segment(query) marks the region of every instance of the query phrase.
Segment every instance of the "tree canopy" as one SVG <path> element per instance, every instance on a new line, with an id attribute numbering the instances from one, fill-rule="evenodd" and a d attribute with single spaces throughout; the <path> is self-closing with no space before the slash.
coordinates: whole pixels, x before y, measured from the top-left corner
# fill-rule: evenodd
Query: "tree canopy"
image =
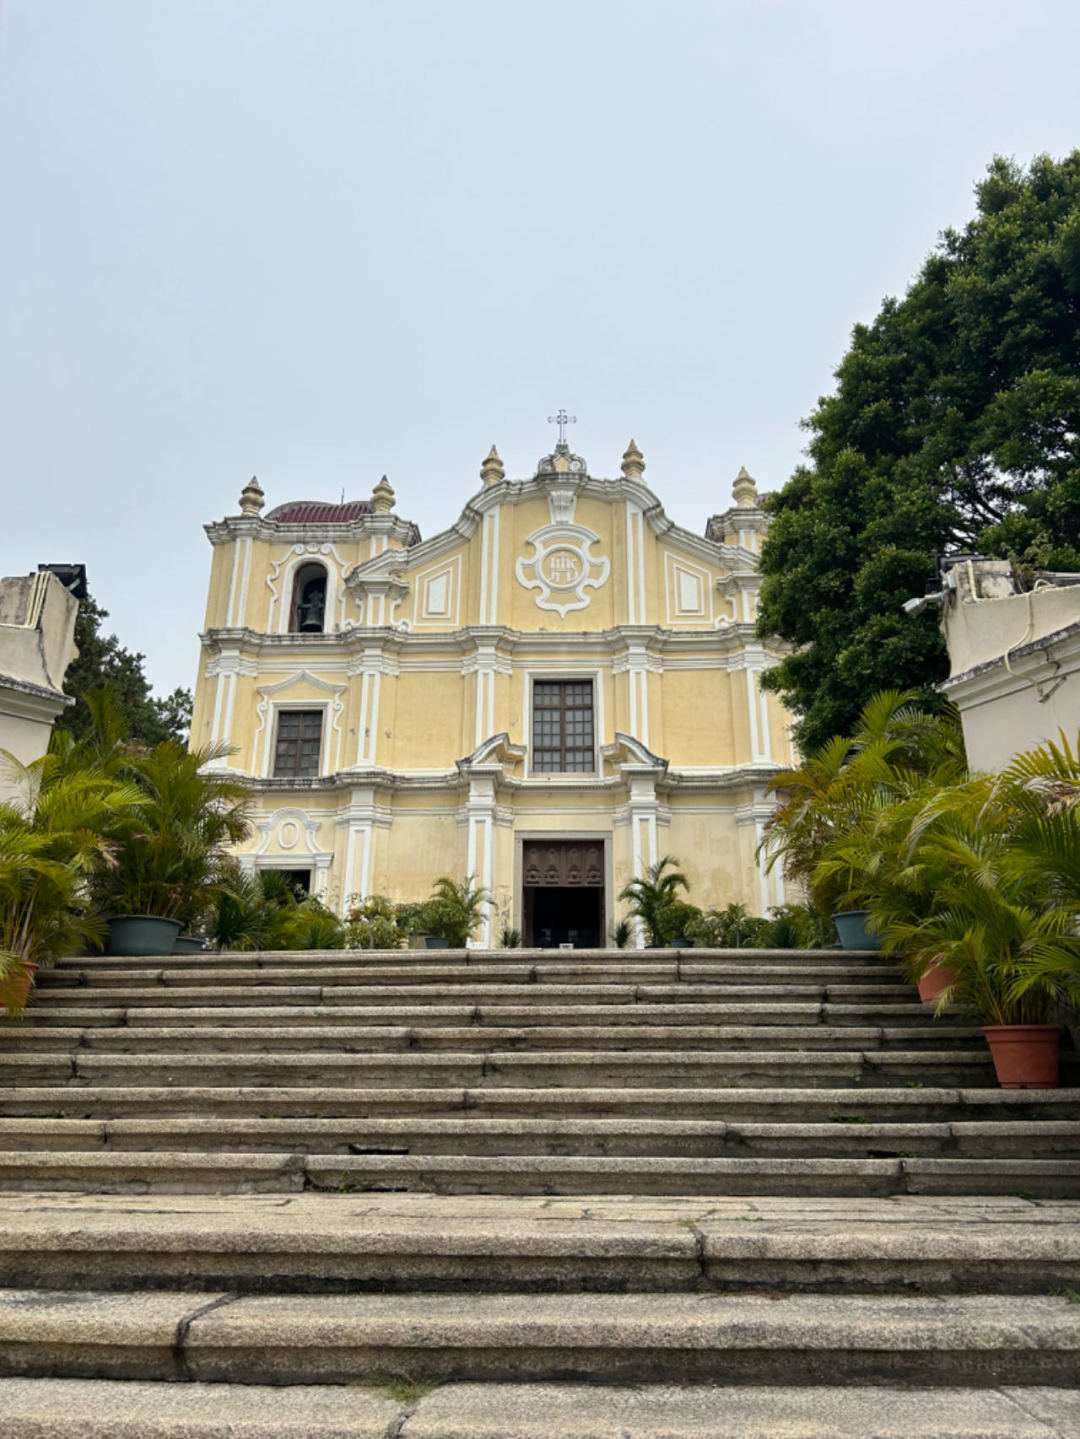
<path id="1" fill-rule="evenodd" d="M 122 715 L 130 737 L 146 745 L 155 745 L 170 739 L 186 742 L 190 727 L 192 704 L 191 692 L 180 687 L 164 698 L 153 696 L 150 683 L 143 670 L 145 655 L 125 649 L 115 634 L 104 635 L 101 631 L 102 624 L 109 614 L 89 596 L 80 602 L 75 625 L 75 641 L 79 654 L 67 669 L 63 689 L 77 700 L 57 719 L 55 727 L 81 737 L 92 729 L 94 722 L 84 697 L 107 685 Z"/>
<path id="2" fill-rule="evenodd" d="M 1059 161 L 1039 156 L 1027 169 L 997 157 L 976 189 L 977 214 L 961 231 L 947 230 L 902 299 L 887 298 L 873 324 L 856 326 L 850 348 L 836 371 L 837 387 L 807 419 L 809 460 L 768 503 L 774 518 L 762 552 L 758 634 L 781 637 L 797 648 L 762 678 L 797 714 L 797 739 L 807 752 L 850 729 L 868 698 L 882 688 L 916 688 L 927 694 L 948 670 L 936 613 L 904 614 L 902 602 L 925 591 L 940 552 L 971 550 L 1048 569 L 1080 570 L 1080 150 Z"/>

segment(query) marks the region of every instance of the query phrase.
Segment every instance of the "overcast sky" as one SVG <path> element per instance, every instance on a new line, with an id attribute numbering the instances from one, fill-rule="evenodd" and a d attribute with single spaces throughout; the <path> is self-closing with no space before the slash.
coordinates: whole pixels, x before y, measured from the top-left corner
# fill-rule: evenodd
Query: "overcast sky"
<path id="1" fill-rule="evenodd" d="M 708 515 L 730 504 L 730 481 L 742 463 L 769 489 L 786 481 L 805 443 L 798 424 L 828 387 L 853 325 L 906 285 L 944 227 L 970 217 L 972 185 L 993 155 L 1064 154 L 1080 142 L 1080 6 L 1073 0 L 542 0 L 0 0 L 0 490 L 0 574 L 28 573 L 40 561 L 81 560 L 123 643 L 144 652 L 158 688 L 193 684 L 210 555 L 202 523 L 235 511 L 241 485 L 256 472 L 272 506 L 290 498 L 364 498 L 386 471 L 403 512 L 429 536 L 455 518 L 493 441 L 512 476 L 529 475 L 554 438 L 546 420 L 562 404 L 579 417 L 570 437 L 594 474 L 613 475 L 631 435 L 645 452 L 648 479 L 675 520 L 700 533 Z"/>

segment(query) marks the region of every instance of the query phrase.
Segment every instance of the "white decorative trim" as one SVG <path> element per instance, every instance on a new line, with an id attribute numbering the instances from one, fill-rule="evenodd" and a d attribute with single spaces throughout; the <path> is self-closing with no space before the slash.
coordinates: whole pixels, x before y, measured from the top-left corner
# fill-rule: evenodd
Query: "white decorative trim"
<path id="1" fill-rule="evenodd" d="M 600 747 L 600 754 L 615 767 L 623 768 L 627 765 L 640 766 L 663 773 L 667 771 L 669 764 L 667 759 L 652 752 L 637 737 L 615 730 L 614 742 Z M 626 758 L 620 759 L 620 754 Z"/>
<path id="2" fill-rule="evenodd" d="M 276 684 L 256 687 L 260 698 L 256 711 L 259 721 L 253 739 L 253 761 L 258 772 L 264 777 L 271 778 L 271 744 L 278 712 L 285 708 L 305 708 L 318 707 L 324 709 L 323 738 L 320 772 L 324 774 L 335 772 L 341 768 L 341 752 L 343 736 L 341 722 L 344 705 L 343 698 L 348 686 L 332 684 L 302 670 Z M 324 703 L 297 700 L 283 705 L 278 698 L 297 686 L 305 683 L 329 695 L 330 699 Z M 258 754 L 260 734 L 263 736 L 261 764 L 254 758 Z M 336 735 L 336 746 L 331 760 L 331 739 Z"/>
<path id="3" fill-rule="evenodd" d="M 648 622 L 646 584 L 646 568 L 644 542 L 644 534 L 645 516 L 644 512 L 639 512 L 637 516 L 637 540 L 638 558 L 637 571 L 638 593 L 638 613 L 640 623 Z"/>
<path id="4" fill-rule="evenodd" d="M 232 567 L 228 586 L 225 619 L 225 627 L 231 627 L 235 623 L 234 618 L 235 603 L 237 592 L 237 581 L 239 562 L 240 540 L 236 539 L 233 545 Z"/>
<path id="5" fill-rule="evenodd" d="M 572 486 L 559 486 L 548 489 L 548 498 L 551 524 L 556 525 L 574 525 L 575 515 L 577 497 L 577 489 Z"/>
<path id="6" fill-rule="evenodd" d="M 457 769 L 463 772 L 480 766 L 513 764 L 525 757 L 527 753 L 527 746 L 512 744 L 507 731 L 490 736 L 477 746 L 471 754 L 456 762 Z"/>
<path id="7" fill-rule="evenodd" d="M 667 619 L 668 625 L 690 622 L 710 623 L 713 619 L 713 585 L 711 572 L 666 550 L 665 555 L 665 580 Z"/>
<path id="8" fill-rule="evenodd" d="M 318 834 L 324 814 L 316 817 L 299 808 L 284 807 L 274 811 L 264 818 L 256 817 L 255 826 L 261 837 L 254 852 L 249 851 L 238 856 L 241 864 L 250 874 L 259 869 L 284 868 L 310 869 L 314 880 L 310 892 L 319 899 L 325 899 L 333 853 L 318 847 Z"/>
<path id="9" fill-rule="evenodd" d="M 284 597 L 291 596 L 295 571 L 300 565 L 313 561 L 323 563 L 327 574 L 327 590 L 324 617 L 324 634 L 345 628 L 347 595 L 344 583 L 349 564 L 342 560 L 333 544 L 312 542 L 295 543 L 286 554 L 274 562 L 265 582 L 271 593 L 267 621 L 267 633 L 287 635 L 289 631 L 291 601 L 288 605 Z"/>
<path id="10" fill-rule="evenodd" d="M 633 533 L 633 515 L 640 512 L 628 502 L 625 507 L 626 531 L 626 541 L 627 619 L 628 624 L 633 625 L 640 623 L 642 617 L 639 611 L 637 596 L 638 590 L 636 575 L 636 552 Z"/>
<path id="11" fill-rule="evenodd" d="M 584 527 L 573 524 L 560 523 L 543 526 L 527 537 L 526 543 L 533 547 L 534 555 L 532 559 L 518 558 L 515 567 L 516 578 L 523 589 L 540 591 L 534 600 L 538 608 L 558 613 L 561 619 L 569 612 L 586 609 L 592 596 L 587 592 L 603 587 L 610 573 L 610 563 L 606 556 L 589 554 L 593 545 L 600 543 L 600 537 Z"/>
<path id="12" fill-rule="evenodd" d="M 497 623 L 498 604 L 499 550 L 500 508 L 495 508 L 484 515 L 481 536 L 481 564 L 479 610 L 479 625 L 492 625 Z"/>
<path id="13" fill-rule="evenodd" d="M 524 687 L 522 709 L 524 734 L 527 752 L 526 780 L 538 780 L 557 787 L 560 781 L 577 785 L 594 784 L 602 780 L 601 753 L 605 731 L 604 720 L 603 669 L 567 669 L 564 660 L 562 666 L 550 670 L 522 669 Z M 545 771 L 539 772 L 534 776 L 532 769 L 533 743 L 533 707 L 532 703 L 534 683 L 537 679 L 544 681 L 591 682 L 593 689 L 594 771 L 570 772 L 568 778 L 558 773 Z"/>
<path id="14" fill-rule="evenodd" d="M 313 858 L 324 853 L 317 842 L 321 820 L 313 817 L 309 812 L 296 807 L 282 807 L 272 812 L 264 818 L 256 818 L 254 824 L 261 837 L 254 852 L 258 857 L 268 854 L 276 836 L 277 844 L 276 853 L 286 852 L 283 857 L 292 858 L 291 851 L 297 850 L 297 857 Z M 302 839 L 303 847 L 296 850 Z"/>
<path id="15" fill-rule="evenodd" d="M 443 563 L 419 572 L 411 578 L 414 600 L 412 622 L 413 629 L 420 630 L 431 628 L 456 629 L 460 622 L 461 580 L 461 554 L 456 554 Z M 431 600 L 438 596 L 440 583 L 442 587 L 442 609 L 431 609 Z"/>

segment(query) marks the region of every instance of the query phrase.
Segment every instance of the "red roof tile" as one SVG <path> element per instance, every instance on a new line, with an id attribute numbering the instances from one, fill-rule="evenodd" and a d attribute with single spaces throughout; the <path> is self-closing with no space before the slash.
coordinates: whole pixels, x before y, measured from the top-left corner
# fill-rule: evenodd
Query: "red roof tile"
<path id="1" fill-rule="evenodd" d="M 277 523 L 308 523 L 319 524 L 348 522 L 373 512 L 372 505 L 364 501 L 353 501 L 340 504 L 321 502 L 292 502 L 284 504 L 271 512 L 266 518 Z"/>

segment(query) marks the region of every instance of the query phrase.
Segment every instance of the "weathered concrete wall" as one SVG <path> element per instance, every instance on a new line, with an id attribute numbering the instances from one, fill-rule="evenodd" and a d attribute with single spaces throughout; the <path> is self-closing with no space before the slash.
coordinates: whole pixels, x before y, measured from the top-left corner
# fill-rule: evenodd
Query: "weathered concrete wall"
<path id="1" fill-rule="evenodd" d="M 1080 583 L 1070 583 L 1076 576 L 1056 576 L 1026 593 L 1015 593 L 1007 561 L 976 561 L 955 566 L 946 585 L 942 625 L 949 651 L 951 671 L 943 690 L 960 708 L 970 764 L 980 770 L 999 770 L 1016 754 L 1057 738 L 1062 730 L 1074 742 L 1080 725 Z"/>
<path id="2" fill-rule="evenodd" d="M 47 752 L 53 721 L 70 701 L 62 692 L 63 676 L 75 655 L 74 628 L 78 602 L 57 578 L 48 572 L 0 579 L 0 749 L 10 752 L 22 763 L 28 763 Z M 15 793 L 10 780 L 0 771 L 0 803 Z"/>

